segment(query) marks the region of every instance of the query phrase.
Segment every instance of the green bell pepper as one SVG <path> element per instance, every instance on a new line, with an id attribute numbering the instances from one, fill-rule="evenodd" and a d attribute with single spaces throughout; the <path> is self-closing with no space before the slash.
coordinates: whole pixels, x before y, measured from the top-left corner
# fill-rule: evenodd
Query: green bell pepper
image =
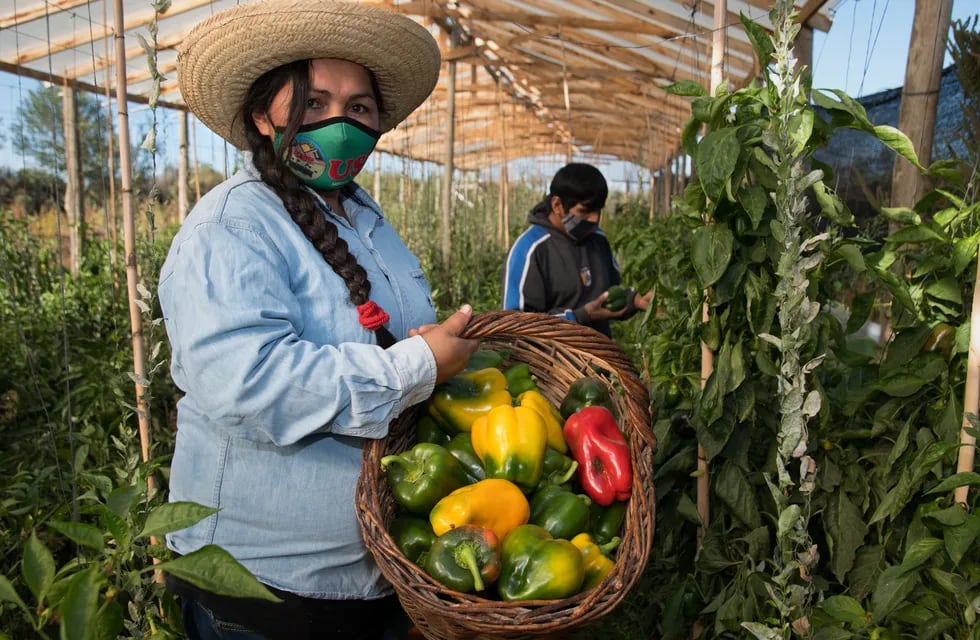
<path id="1" fill-rule="evenodd" d="M 563 419 L 567 419 L 573 414 L 588 406 L 596 405 L 605 407 L 614 413 L 612 401 L 606 386 L 601 380 L 591 377 L 583 377 L 573 382 L 570 386 L 560 405 L 560 413 Z"/>
<path id="2" fill-rule="evenodd" d="M 399 550 L 412 562 L 423 567 L 426 558 L 436 538 L 429 519 L 406 515 L 400 515 L 394 519 L 390 527 L 389 532 Z"/>
<path id="3" fill-rule="evenodd" d="M 414 515 L 426 517 L 436 503 L 451 492 L 469 482 L 464 470 L 454 456 L 442 446 L 430 443 L 419 443 L 405 453 L 385 456 L 379 461 L 386 474 L 395 500 L 406 511 Z"/>
<path id="4" fill-rule="evenodd" d="M 606 299 L 602 304 L 603 307 L 612 311 L 619 311 L 625 308 L 627 304 L 627 297 L 628 289 L 619 285 L 614 285 L 607 290 L 608 295 Z"/>
<path id="5" fill-rule="evenodd" d="M 590 505 L 589 532 L 598 545 L 605 545 L 620 534 L 625 518 L 628 503 L 624 501 L 615 501 L 606 508 L 594 502 Z"/>
<path id="6" fill-rule="evenodd" d="M 444 446 L 450 439 L 450 435 L 441 429 L 432 417 L 428 415 L 422 415 L 416 423 L 416 443 L 432 443 Z"/>
<path id="7" fill-rule="evenodd" d="M 482 462 L 474 450 L 472 445 L 471 434 L 464 432 L 454 436 L 446 443 L 445 447 L 460 463 L 471 482 L 476 482 L 486 478 L 486 472 Z"/>
<path id="8" fill-rule="evenodd" d="M 427 405 L 427 410 L 443 430 L 453 435 L 460 432 L 469 432 L 474 421 L 479 417 L 485 415 L 493 408 L 500 405 L 512 405 L 512 398 L 507 389 L 507 382 L 502 371 L 495 368 L 486 368 L 474 371 L 464 371 L 435 387 Z"/>
<path id="9" fill-rule="evenodd" d="M 530 517 L 529 522 L 540 526 L 549 532 L 553 537 L 570 540 L 579 533 L 585 532 L 589 522 L 591 501 L 587 496 L 578 494 L 559 486 L 549 485 L 538 490 L 533 496 L 530 502 Z"/>
<path id="10" fill-rule="evenodd" d="M 450 589 L 462 592 L 480 592 L 495 581 L 500 574 L 501 564 L 498 539 L 491 529 L 469 524 L 456 527 L 437 537 L 425 561 L 425 569 L 429 575 Z"/>
<path id="11" fill-rule="evenodd" d="M 539 490 L 548 485 L 555 485 L 568 487 L 578 468 L 578 463 L 572 458 L 550 447 L 547 447 L 544 454 L 542 476 L 537 488 Z"/>
<path id="12" fill-rule="evenodd" d="M 469 371 L 474 371 L 489 368 L 500 368 L 503 362 L 503 354 L 497 351 L 479 348 L 475 351 L 468 360 L 464 370 Z"/>
<path id="13" fill-rule="evenodd" d="M 507 384 L 507 388 L 512 397 L 516 398 L 521 394 L 529 390 L 537 390 L 536 382 L 527 363 L 519 362 L 503 370 Z"/>
<path id="14" fill-rule="evenodd" d="M 584 563 L 581 551 L 568 540 L 555 539 L 543 528 L 537 525 L 526 524 L 513 529 L 504 539 L 501 545 L 501 570 L 498 586 L 499 595 L 504 601 L 562 599 L 575 594 L 580 590 L 584 580 Z"/>

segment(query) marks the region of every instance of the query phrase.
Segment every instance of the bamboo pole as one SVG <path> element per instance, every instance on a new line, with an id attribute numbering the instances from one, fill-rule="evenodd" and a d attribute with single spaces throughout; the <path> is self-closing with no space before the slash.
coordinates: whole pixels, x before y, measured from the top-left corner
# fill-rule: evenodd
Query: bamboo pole
<path id="1" fill-rule="evenodd" d="M 714 5 L 711 70 L 710 78 L 711 94 L 714 95 L 723 80 L 723 68 L 726 40 L 727 0 L 716 0 Z M 704 447 L 699 442 L 697 451 L 698 465 L 697 506 L 701 522 L 701 527 L 698 532 L 698 546 L 703 543 L 705 533 L 710 524 L 710 467 Z M 703 390 L 713 370 L 714 355 L 709 346 L 702 339 L 701 344 L 701 386 Z M 702 310 L 702 321 L 707 324 L 710 320 L 710 311 L 709 290 L 704 292 L 705 299 Z"/>
<path id="2" fill-rule="evenodd" d="M 454 167 L 455 127 L 456 61 L 452 59 L 447 63 L 447 71 L 446 75 L 447 89 L 446 107 L 447 111 L 445 160 L 441 192 L 442 239 L 441 248 L 444 267 L 448 267 L 451 259 L 452 198 L 452 191 Z M 457 31 L 454 27 L 450 42 L 450 48 L 455 49 L 457 42 Z"/>
<path id="3" fill-rule="evenodd" d="M 960 436 L 960 447 L 958 455 L 957 473 L 973 472 L 975 465 L 976 438 L 966 431 L 971 425 L 966 416 L 969 414 L 978 415 L 978 404 L 980 404 L 980 259 L 978 259 L 973 300 L 972 304 L 970 344 L 968 354 L 967 375 L 963 406 L 964 413 Z M 955 489 L 954 494 L 955 501 L 965 507 L 969 507 L 968 498 L 969 486 L 965 485 Z"/>
<path id="4" fill-rule="evenodd" d="M 178 217 L 179 223 L 183 223 L 189 210 L 189 195 L 188 190 L 189 180 L 188 135 L 188 122 L 189 116 L 187 112 L 180 111 L 178 114 L 179 148 L 178 159 L 178 187 L 177 191 Z"/>
<path id="5" fill-rule="evenodd" d="M 65 83 L 62 87 L 63 129 L 65 143 L 66 183 L 64 205 L 68 223 L 69 249 L 69 270 L 72 275 L 77 277 L 80 271 L 84 239 L 84 191 L 82 183 L 81 157 L 78 118 L 77 94 L 74 88 Z"/>
<path id="6" fill-rule="evenodd" d="M 119 146 L 125 259 L 130 316 L 136 401 L 135 405 L 138 422 L 141 453 L 143 462 L 149 461 L 149 423 L 144 383 L 146 379 L 145 358 L 141 312 L 137 304 L 138 296 L 137 286 L 138 280 L 133 186 L 132 181 L 132 163 L 130 157 L 131 143 L 129 137 L 124 20 L 123 11 L 123 0 L 114 0 L 114 23 L 116 50 L 116 91 L 119 137 Z M 153 475 L 147 477 L 148 489 L 151 495 L 156 491 L 156 485 Z"/>

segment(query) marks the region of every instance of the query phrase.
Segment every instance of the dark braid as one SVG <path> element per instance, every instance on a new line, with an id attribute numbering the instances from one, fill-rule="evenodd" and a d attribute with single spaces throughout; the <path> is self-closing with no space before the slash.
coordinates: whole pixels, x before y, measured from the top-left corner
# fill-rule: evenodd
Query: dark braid
<path id="1" fill-rule="evenodd" d="M 270 186 L 281 199 L 290 216 L 337 275 L 341 277 L 347 286 L 352 303 L 356 307 L 370 300 L 371 284 L 365 270 L 350 252 L 347 242 L 340 237 L 336 225 L 325 216 L 314 196 L 288 167 L 283 160 L 302 121 L 308 96 L 309 80 L 309 62 L 305 60 L 288 64 L 266 73 L 253 84 L 246 97 L 241 114 L 249 147 L 253 154 L 253 162 L 263 181 Z M 267 113 L 272 100 L 282 87 L 291 82 L 293 90 L 288 119 L 282 139 L 282 154 L 277 155 L 270 140 L 258 130 L 252 119 L 252 113 Z M 378 344 L 385 349 L 395 343 L 395 338 L 386 327 L 382 326 L 375 330 Z"/>

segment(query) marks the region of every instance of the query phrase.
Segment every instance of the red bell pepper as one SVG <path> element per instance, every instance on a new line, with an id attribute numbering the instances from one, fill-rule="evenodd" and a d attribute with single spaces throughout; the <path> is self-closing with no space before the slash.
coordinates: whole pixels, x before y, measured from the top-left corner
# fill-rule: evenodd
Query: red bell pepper
<path id="1" fill-rule="evenodd" d="M 629 445 L 617 426 L 614 416 L 607 408 L 600 406 L 587 406 L 569 417 L 564 424 L 563 433 L 573 457 L 578 463 L 578 479 L 585 493 L 597 504 L 607 506 L 618 500 L 626 500 L 630 495 L 632 483 L 632 472 Z"/>

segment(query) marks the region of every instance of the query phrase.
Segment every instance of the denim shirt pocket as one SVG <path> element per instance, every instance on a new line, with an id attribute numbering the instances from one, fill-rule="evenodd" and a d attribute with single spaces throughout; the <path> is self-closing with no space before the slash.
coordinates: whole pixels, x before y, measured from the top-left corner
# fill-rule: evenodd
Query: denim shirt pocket
<path id="1" fill-rule="evenodd" d="M 431 288 L 423 270 L 419 267 L 408 271 L 409 280 L 417 290 L 410 290 L 406 297 L 409 308 L 410 317 L 422 323 L 435 322 L 435 308 Z"/>

